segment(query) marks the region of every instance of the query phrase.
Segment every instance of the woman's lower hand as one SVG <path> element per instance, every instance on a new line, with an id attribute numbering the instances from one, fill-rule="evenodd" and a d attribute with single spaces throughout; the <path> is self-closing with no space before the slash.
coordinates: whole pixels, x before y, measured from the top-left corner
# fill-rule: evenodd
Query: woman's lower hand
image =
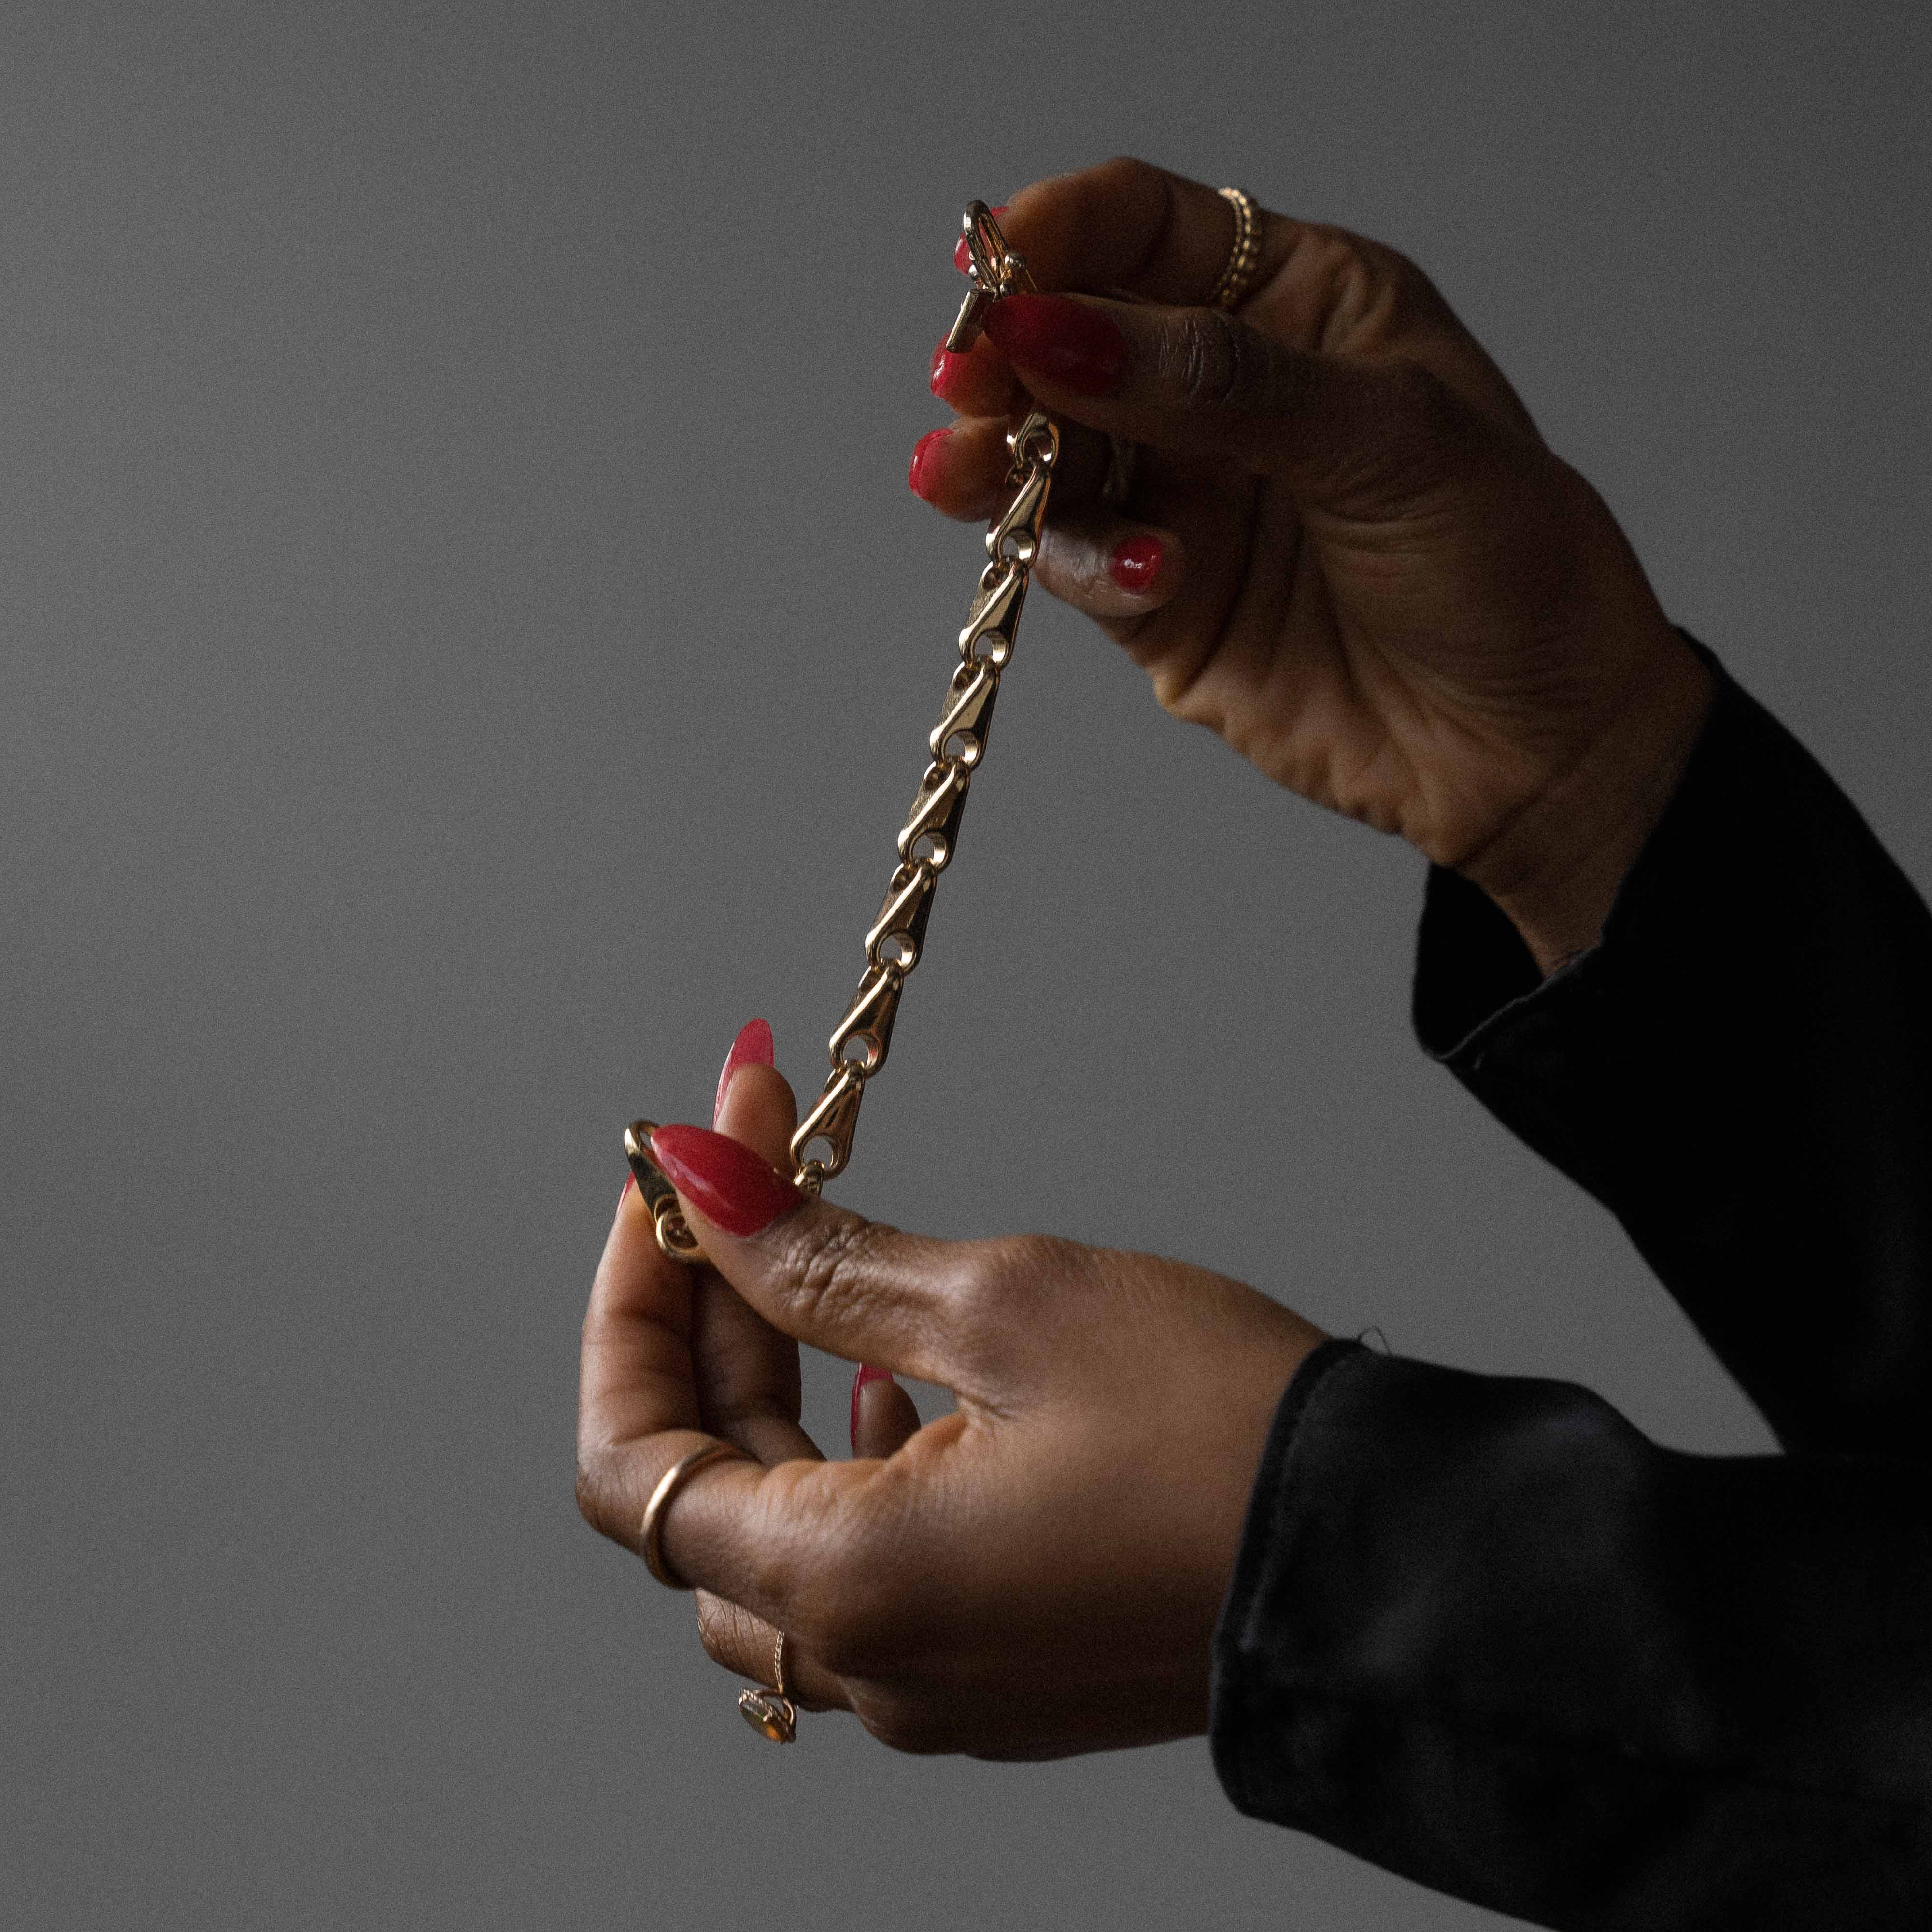
<path id="1" fill-rule="evenodd" d="M 1228 256 L 1234 216 L 1214 190 L 1124 160 L 1034 184 L 1000 212 L 1001 225 L 1043 292 L 998 302 L 970 354 L 935 356 L 932 386 L 962 418 L 920 446 L 913 487 L 948 514 L 982 519 L 1004 502 L 1004 428 L 1030 396 L 1055 412 L 1068 434 L 1040 569 L 1045 585 L 1094 616 L 1148 671 L 1166 709 L 1210 728 L 1280 783 L 1411 842 L 1480 886 L 1510 914 L 1544 966 L 1594 940 L 1616 886 L 1666 802 L 1708 703 L 1709 675 L 1666 621 L 1629 546 L 1596 492 L 1546 448 L 1510 386 L 1418 268 L 1390 249 L 1341 231 L 1264 213 L 1258 266 L 1237 318 L 1203 305 Z M 1107 433 L 1141 446 L 1131 495 L 1118 508 L 1102 501 Z"/>
<path id="2" fill-rule="evenodd" d="M 1250 1490 L 1279 1398 L 1321 1333 L 1252 1288 L 1180 1264 L 1040 1238 L 954 1244 L 900 1232 L 797 1194 L 776 1168 L 795 1114 L 790 1088 L 766 1064 L 739 1066 L 713 1131 L 664 1129 L 654 1144 L 713 1267 L 694 1269 L 664 1258 L 636 1192 L 627 1190 L 607 1244 L 584 1325 L 578 1491 L 585 1516 L 608 1536 L 638 1549 L 645 1505 L 662 1473 L 710 1434 L 738 1443 L 758 1460 L 710 1464 L 680 1490 L 662 1520 L 663 1559 L 700 1592 L 700 1627 L 710 1654 L 742 1677 L 767 1683 L 776 1633 L 785 1632 L 788 1689 L 807 1708 L 847 1708 L 893 1746 L 999 1756 L 1047 1756 L 1151 1742 L 1205 1729 L 1211 1629 L 1232 1568 Z M 826 1462 L 799 1427 L 796 1341 L 951 1388 L 957 1410 L 922 1427 L 904 1390 L 880 1378 L 854 1402 L 855 1461 Z"/>

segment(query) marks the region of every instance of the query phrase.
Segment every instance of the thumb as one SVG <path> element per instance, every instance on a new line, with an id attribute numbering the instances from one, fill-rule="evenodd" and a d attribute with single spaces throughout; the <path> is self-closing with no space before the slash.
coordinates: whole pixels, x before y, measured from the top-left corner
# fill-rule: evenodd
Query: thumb
<path id="1" fill-rule="evenodd" d="M 712 1266 L 777 1329 L 834 1354 L 958 1388 L 966 1353 L 958 1330 L 983 1270 L 976 1257 L 986 1245 L 948 1242 L 904 1233 L 805 1196 L 789 1179 L 740 1142 L 695 1126 L 660 1126 L 650 1140 L 652 1157 L 672 1184 Z"/>
<path id="2" fill-rule="evenodd" d="M 1361 500 L 1385 503 L 1442 473 L 1442 458 L 1481 418 L 1438 377 L 1418 362 L 1337 356 L 1291 348 L 1216 308 L 1158 307 L 1056 295 L 1014 294 L 992 305 L 983 326 L 1042 404 L 1057 413 L 1119 437 L 1176 454 L 1221 457 L 1253 472 L 1281 475 L 1298 497 L 1340 510 Z"/>

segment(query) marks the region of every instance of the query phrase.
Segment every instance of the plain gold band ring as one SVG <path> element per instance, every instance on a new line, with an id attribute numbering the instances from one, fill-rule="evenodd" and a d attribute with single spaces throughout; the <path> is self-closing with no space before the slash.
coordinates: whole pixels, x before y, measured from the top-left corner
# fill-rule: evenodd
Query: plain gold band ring
<path id="1" fill-rule="evenodd" d="M 1244 190 L 1227 186 L 1217 191 L 1229 204 L 1235 217 L 1235 231 L 1228 257 L 1207 304 L 1232 312 L 1244 297 L 1258 264 L 1260 253 L 1260 226 L 1256 205 Z"/>
<path id="2" fill-rule="evenodd" d="M 721 1457 L 752 1460 L 743 1451 L 724 1442 L 712 1442 L 691 1452 L 674 1463 L 658 1481 L 645 1508 L 641 1527 L 642 1555 L 650 1571 L 656 1580 L 668 1588 L 682 1590 L 694 1587 L 674 1576 L 664 1564 L 662 1546 L 663 1519 L 672 1500 L 686 1481 L 701 1468 Z"/>

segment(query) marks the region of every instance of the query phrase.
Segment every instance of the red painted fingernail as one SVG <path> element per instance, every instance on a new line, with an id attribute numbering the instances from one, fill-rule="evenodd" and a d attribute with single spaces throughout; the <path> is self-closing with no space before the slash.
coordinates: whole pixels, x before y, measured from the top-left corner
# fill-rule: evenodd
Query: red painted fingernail
<path id="1" fill-rule="evenodd" d="M 959 272 L 964 274 L 970 271 L 970 253 L 963 233 L 956 244 L 953 256 L 954 264 Z M 1006 205 L 1000 205 L 993 208 L 991 211 L 995 219 L 1007 212 Z"/>
<path id="2" fill-rule="evenodd" d="M 909 488 L 923 500 L 930 501 L 944 464 L 944 447 L 952 432 L 943 428 L 931 432 L 920 439 L 914 450 L 908 473 Z"/>
<path id="3" fill-rule="evenodd" d="M 861 1396 L 863 1389 L 873 1382 L 892 1382 L 893 1378 L 890 1370 L 868 1364 L 861 1364 L 855 1374 L 851 1394 L 850 1430 L 853 1454 L 858 1454 Z"/>
<path id="4" fill-rule="evenodd" d="M 970 360 L 970 352 L 948 352 L 943 340 L 935 350 L 931 364 L 930 388 L 935 397 L 950 403 L 952 399 L 952 391 Z"/>
<path id="5" fill-rule="evenodd" d="M 1012 295 L 993 304 L 986 312 L 985 331 L 1012 362 L 1082 395 L 1103 395 L 1117 388 L 1126 365 L 1126 340 L 1107 314 L 1091 304 L 1061 296 L 1022 294 Z"/>
<path id="6" fill-rule="evenodd" d="M 1108 562 L 1108 574 L 1118 587 L 1128 592 L 1141 593 L 1150 589 L 1159 571 L 1162 558 L 1162 547 L 1159 537 L 1144 531 L 1127 537 L 1116 548 Z"/>
<path id="7" fill-rule="evenodd" d="M 745 1236 L 755 1233 L 783 1214 L 802 1204 L 802 1198 L 788 1180 L 742 1144 L 708 1130 L 682 1124 L 658 1127 L 650 1143 L 660 1167 L 686 1200 L 706 1219 L 731 1234 Z"/>
<path id="8" fill-rule="evenodd" d="M 741 1066 L 751 1063 L 770 1066 L 774 1064 L 774 1042 L 770 1026 L 763 1018 L 754 1018 L 748 1022 L 736 1035 L 721 1072 L 714 1102 L 714 1125 L 720 1115 L 733 1078 Z"/>

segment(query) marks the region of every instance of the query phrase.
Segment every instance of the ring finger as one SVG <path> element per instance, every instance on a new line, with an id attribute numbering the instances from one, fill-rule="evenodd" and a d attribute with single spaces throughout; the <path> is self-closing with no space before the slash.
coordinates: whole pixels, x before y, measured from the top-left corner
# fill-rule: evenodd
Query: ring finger
<path id="1" fill-rule="evenodd" d="M 707 1655 L 722 1666 L 762 1688 L 781 1688 L 800 1708 L 816 1712 L 851 1709 L 842 1681 L 819 1664 L 788 1636 L 784 1640 L 782 1674 L 777 1666 L 779 1634 L 775 1627 L 740 1606 L 700 1589 L 697 1600 L 699 1635 Z"/>

